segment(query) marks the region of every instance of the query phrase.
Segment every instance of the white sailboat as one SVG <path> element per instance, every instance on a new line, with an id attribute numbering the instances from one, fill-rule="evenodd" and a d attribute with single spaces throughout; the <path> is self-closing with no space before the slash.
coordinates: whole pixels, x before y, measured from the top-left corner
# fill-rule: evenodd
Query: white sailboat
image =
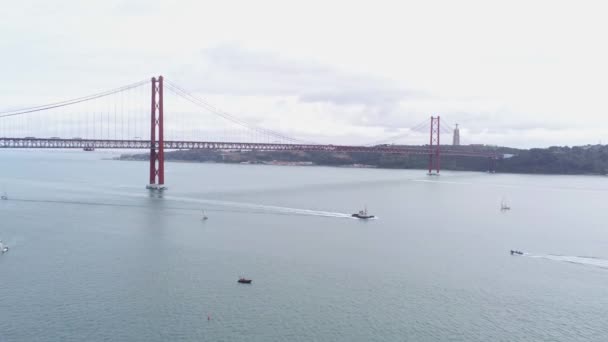
<path id="1" fill-rule="evenodd" d="M 503 199 L 501 201 L 501 208 L 500 206 L 501 211 L 504 211 L 512 209 L 510 207 L 510 205 L 509 207 L 507 203 L 504 198 L 503 196 Z"/>

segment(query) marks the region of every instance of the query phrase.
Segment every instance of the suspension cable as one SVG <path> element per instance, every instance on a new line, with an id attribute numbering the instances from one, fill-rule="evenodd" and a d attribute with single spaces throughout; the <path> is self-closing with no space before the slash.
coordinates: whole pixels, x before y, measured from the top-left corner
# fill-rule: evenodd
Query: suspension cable
<path id="1" fill-rule="evenodd" d="M 179 96 L 200 107 L 202 107 L 216 115 L 248 129 L 276 138 L 286 140 L 295 143 L 315 144 L 314 142 L 306 141 L 287 136 L 279 132 L 263 128 L 239 118 L 225 111 L 219 109 L 215 107 L 199 97 L 187 91 L 175 84 L 169 81 L 166 81 L 167 88 L 174 93 Z"/>
<path id="2" fill-rule="evenodd" d="M 130 89 L 138 87 L 149 82 L 150 81 L 146 80 L 135 83 L 103 92 L 81 97 L 43 105 L 32 107 L 10 110 L 0 112 L 0 118 L 21 115 L 34 112 L 42 111 L 50 109 L 62 107 L 104 97 L 124 91 Z"/>

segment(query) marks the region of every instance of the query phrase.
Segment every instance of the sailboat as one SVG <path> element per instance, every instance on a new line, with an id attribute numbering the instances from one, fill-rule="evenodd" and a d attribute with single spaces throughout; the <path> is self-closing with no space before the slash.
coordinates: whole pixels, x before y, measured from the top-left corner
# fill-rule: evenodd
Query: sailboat
<path id="1" fill-rule="evenodd" d="M 202 210 L 202 216 L 203 214 L 202 219 L 203 220 L 207 220 L 208 218 L 204 210 Z"/>
<path id="2" fill-rule="evenodd" d="M 504 198 L 503 198 L 501 202 L 501 208 L 500 206 L 501 211 L 504 211 L 512 209 L 508 206 Z"/>
<path id="3" fill-rule="evenodd" d="M 8 197 L 6 192 L 2 192 L 4 193 L 0 196 L 0 199 L 4 200 L 8 200 Z"/>

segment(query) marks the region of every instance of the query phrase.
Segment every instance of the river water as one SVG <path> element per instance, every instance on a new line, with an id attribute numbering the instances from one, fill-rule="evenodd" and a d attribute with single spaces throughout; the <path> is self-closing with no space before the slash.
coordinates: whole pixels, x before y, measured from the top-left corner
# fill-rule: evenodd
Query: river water
<path id="1" fill-rule="evenodd" d="M 11 249 L 0 257 L 0 341 L 488 341 L 608 341 L 608 240 L 607 213 L 608 178 L 585 176 L 542 176 L 447 172 L 432 178 L 420 170 L 396 170 L 179 163 L 166 164 L 167 191 L 160 197 L 145 190 L 148 163 L 107 160 L 115 154 L 101 151 L 20 151 L 0 150 L 0 190 L 6 191 L 10 200 L 0 202 L 0 237 Z M 379 219 L 361 222 L 348 216 L 365 205 Z M 254 279 L 251 285 L 236 284 L 240 275 Z M 499 211 L 502 197 L 513 207 L 510 211 Z M 510 256 L 509 249 L 523 250 L 524 256 Z M 201 209 L 210 217 L 201 221 Z"/>

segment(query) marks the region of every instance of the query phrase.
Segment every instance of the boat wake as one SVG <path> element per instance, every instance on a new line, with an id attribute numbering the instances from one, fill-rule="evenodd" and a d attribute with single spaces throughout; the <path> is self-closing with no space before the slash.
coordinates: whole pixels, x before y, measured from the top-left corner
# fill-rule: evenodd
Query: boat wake
<path id="1" fill-rule="evenodd" d="M 244 209 L 270 213 L 287 214 L 297 215 L 316 216 L 342 218 L 352 218 L 350 214 L 344 213 L 324 211 L 305 209 L 277 206 L 240 202 L 204 199 L 200 199 L 188 197 L 170 196 L 162 196 L 166 199 L 184 202 L 197 203 L 209 205 Z"/>
<path id="2" fill-rule="evenodd" d="M 239 209 L 237 210 L 217 210 L 207 209 L 210 211 L 227 211 L 266 214 L 299 215 L 357 219 L 350 216 L 352 214 L 306 209 L 267 205 L 242 202 L 202 199 L 190 197 L 170 196 L 164 195 L 163 199 L 177 202 L 203 204 L 207 206 L 222 207 L 229 209 Z M 146 207 L 146 205 L 119 203 L 98 202 L 78 201 L 43 199 L 18 199 L 16 198 L 12 201 L 25 202 L 38 202 L 64 204 L 91 205 L 98 205 L 122 207 Z M 142 194 L 134 194 L 122 192 L 110 191 L 103 191 L 103 193 L 129 197 L 144 198 L 149 196 Z M 193 210 L 192 208 L 176 207 L 165 207 L 165 209 L 170 209 Z"/>
<path id="3" fill-rule="evenodd" d="M 321 211 L 293 208 L 253 204 L 249 203 L 224 201 L 208 200 L 183 197 L 178 197 L 164 196 L 165 199 L 173 200 L 179 202 L 205 204 L 210 206 L 227 208 L 225 209 L 215 209 L 207 208 L 207 211 L 220 212 L 227 212 L 257 214 L 299 215 L 316 216 L 357 219 L 348 214 L 335 212 Z M 99 206 L 122 207 L 129 207 L 148 208 L 148 205 L 138 204 L 78 201 L 38 199 L 22 199 L 14 198 L 13 202 L 48 203 L 74 205 Z M 178 210 L 201 211 L 197 208 L 179 206 L 163 206 L 164 209 L 173 210 Z M 137 195 L 132 197 L 145 197 Z"/>
<path id="4" fill-rule="evenodd" d="M 571 263 L 592 266 L 608 269 L 608 259 L 599 258 L 597 257 L 575 256 L 558 255 L 546 254 L 538 254 L 524 253 L 524 257 L 525 256 L 533 258 L 538 258 L 556 261 L 566 262 Z"/>

